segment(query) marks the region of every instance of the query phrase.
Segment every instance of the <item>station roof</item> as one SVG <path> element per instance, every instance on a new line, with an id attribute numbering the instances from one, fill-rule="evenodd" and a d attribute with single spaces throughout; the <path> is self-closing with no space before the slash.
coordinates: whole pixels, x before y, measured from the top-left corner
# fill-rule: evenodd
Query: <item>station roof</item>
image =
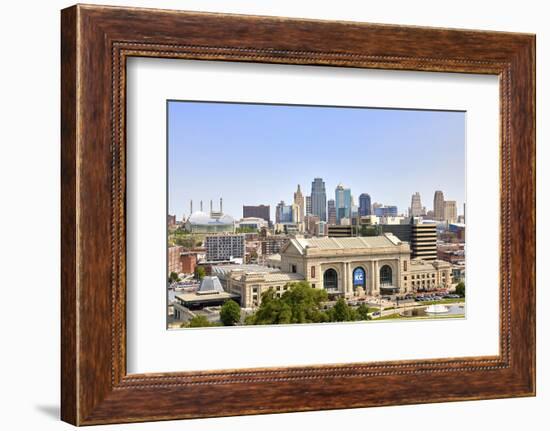
<path id="1" fill-rule="evenodd" d="M 363 249 L 390 247 L 399 246 L 403 242 L 391 233 L 385 233 L 387 234 L 377 236 L 355 237 L 347 237 L 341 238 L 331 237 L 309 238 L 295 238 L 290 241 L 297 249 L 302 251 L 309 248 L 313 248 L 323 250 Z"/>

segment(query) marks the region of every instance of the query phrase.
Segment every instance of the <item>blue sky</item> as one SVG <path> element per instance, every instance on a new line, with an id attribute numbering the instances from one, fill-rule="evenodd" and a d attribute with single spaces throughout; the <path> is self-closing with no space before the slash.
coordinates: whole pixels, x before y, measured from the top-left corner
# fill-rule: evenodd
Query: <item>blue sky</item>
<path id="1" fill-rule="evenodd" d="M 236 218 L 242 217 L 242 205 L 270 204 L 272 220 L 278 201 L 292 202 L 295 189 L 299 183 L 304 194 L 309 196 L 313 177 L 323 177 L 327 191 L 327 199 L 334 199 L 334 189 L 340 182 L 351 190 L 357 205 L 360 193 L 370 193 L 371 201 L 397 206 L 400 213 L 408 210 L 413 192 L 420 192 L 423 205 L 432 210 L 434 190 L 443 190 L 446 200 L 456 200 L 459 215 L 465 198 L 465 112 L 394 110 L 387 109 L 212 103 L 169 101 L 168 106 L 168 124 L 169 214 L 177 214 L 177 219 L 189 214 L 189 201 L 193 198 L 194 210 L 198 210 L 201 198 L 207 211 L 212 198 L 216 210 L 221 196 L 224 202 L 224 212 Z"/>

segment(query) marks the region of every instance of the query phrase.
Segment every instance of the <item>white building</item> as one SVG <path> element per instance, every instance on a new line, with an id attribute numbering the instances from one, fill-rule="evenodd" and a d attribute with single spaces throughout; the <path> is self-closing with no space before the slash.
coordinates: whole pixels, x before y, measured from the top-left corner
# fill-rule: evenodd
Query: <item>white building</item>
<path id="1" fill-rule="evenodd" d="M 268 222 L 262 218 L 252 217 L 247 217 L 239 220 L 236 224 L 237 228 L 244 228 L 246 227 L 254 229 L 259 230 L 263 227 L 268 227 Z"/>

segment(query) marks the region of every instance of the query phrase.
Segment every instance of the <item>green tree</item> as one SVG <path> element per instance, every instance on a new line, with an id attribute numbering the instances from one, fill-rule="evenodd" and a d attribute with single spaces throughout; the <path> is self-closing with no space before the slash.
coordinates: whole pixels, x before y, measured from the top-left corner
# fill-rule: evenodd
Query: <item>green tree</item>
<path id="1" fill-rule="evenodd" d="M 258 231 L 257 229 L 251 226 L 244 226 L 236 228 L 236 233 L 257 233 Z"/>
<path id="2" fill-rule="evenodd" d="M 195 268 L 194 275 L 195 279 L 200 280 L 201 280 L 205 277 L 206 273 L 206 271 L 204 267 L 200 266 L 196 266 Z"/>
<path id="3" fill-rule="evenodd" d="M 303 281 L 299 282 L 287 284 L 288 290 L 279 298 L 274 290 L 270 289 L 262 294 L 261 304 L 256 313 L 248 317 L 245 321 L 248 324 L 280 324 L 303 323 L 315 323 L 329 321 L 326 313 L 321 310 L 321 304 L 327 300 L 327 294 L 324 290 L 312 288 L 308 282 Z"/>
<path id="4" fill-rule="evenodd" d="M 216 326 L 210 322 L 205 316 L 201 315 L 196 315 L 198 316 L 193 317 L 187 324 L 186 326 L 191 328 L 200 327 L 205 327 Z"/>
<path id="5" fill-rule="evenodd" d="M 240 321 L 241 311 L 240 306 L 236 302 L 232 300 L 227 300 L 223 305 L 220 312 L 220 319 L 224 326 L 232 326 L 236 324 Z"/>
<path id="6" fill-rule="evenodd" d="M 329 314 L 330 320 L 334 322 L 339 322 L 350 321 L 355 320 L 355 315 L 354 311 L 346 302 L 343 298 L 339 298 L 334 306 L 330 309 Z"/>
<path id="7" fill-rule="evenodd" d="M 258 254 L 256 250 L 252 250 L 250 253 L 250 260 L 253 261 L 257 260 L 258 258 Z"/>
<path id="8" fill-rule="evenodd" d="M 181 280 L 176 272 L 171 272 L 168 278 L 168 282 L 171 283 L 177 282 Z"/>
<path id="9" fill-rule="evenodd" d="M 361 304 L 357 309 L 356 311 L 358 320 L 362 320 L 363 321 L 367 320 L 371 320 L 371 316 L 369 314 L 369 309 L 367 305 L 363 304 Z"/>
<path id="10" fill-rule="evenodd" d="M 460 282 L 456 285 L 455 289 L 455 293 L 463 297 L 465 296 L 465 284 L 464 282 Z"/>
<path id="11" fill-rule="evenodd" d="M 374 225 L 362 225 L 359 231 L 360 236 L 376 236 L 380 235 L 380 230 L 378 226 Z"/>

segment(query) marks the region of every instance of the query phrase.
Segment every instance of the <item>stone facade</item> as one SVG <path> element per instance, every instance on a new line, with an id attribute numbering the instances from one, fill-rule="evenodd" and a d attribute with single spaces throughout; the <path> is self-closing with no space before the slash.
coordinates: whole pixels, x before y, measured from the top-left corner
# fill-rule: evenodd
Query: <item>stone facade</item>
<path id="1" fill-rule="evenodd" d="M 452 280 L 451 266 L 448 262 L 411 260 L 411 251 L 408 243 L 401 241 L 391 234 L 372 237 L 333 238 L 293 238 L 281 250 L 280 261 L 274 262 L 269 267 L 256 265 L 213 267 L 227 292 L 241 295 L 241 306 L 248 308 L 257 307 L 261 301 L 261 294 L 271 288 L 280 295 L 286 290 L 290 282 L 307 281 L 315 288 L 326 289 L 330 297 L 342 296 L 348 298 L 389 294 L 404 294 L 426 289 L 450 288 Z"/>
<path id="2" fill-rule="evenodd" d="M 241 306 L 245 308 L 255 308 L 259 306 L 261 302 L 261 294 L 272 288 L 277 296 L 281 296 L 289 287 L 289 283 L 303 281 L 304 279 L 300 274 L 289 274 L 278 271 L 269 272 L 264 269 L 254 270 L 249 269 L 245 271 L 235 270 L 224 276 L 217 272 L 213 272 L 218 275 L 226 291 L 232 294 L 239 295 L 240 297 Z"/>
<path id="3" fill-rule="evenodd" d="M 291 240 L 287 247 L 281 251 L 281 267 L 282 271 L 301 274 L 314 288 L 325 288 L 326 272 L 331 269 L 336 272 L 336 287 L 329 288 L 329 293 L 351 297 L 361 295 L 378 296 L 382 290 L 404 293 L 412 290 L 405 279 L 407 266 L 410 261 L 410 249 L 408 244 L 401 241 L 391 234 L 377 237 L 298 239 Z M 364 271 L 364 278 L 362 283 L 354 283 L 353 274 L 358 267 Z M 390 280 L 380 280 L 380 271 L 385 266 L 389 267 Z"/>

